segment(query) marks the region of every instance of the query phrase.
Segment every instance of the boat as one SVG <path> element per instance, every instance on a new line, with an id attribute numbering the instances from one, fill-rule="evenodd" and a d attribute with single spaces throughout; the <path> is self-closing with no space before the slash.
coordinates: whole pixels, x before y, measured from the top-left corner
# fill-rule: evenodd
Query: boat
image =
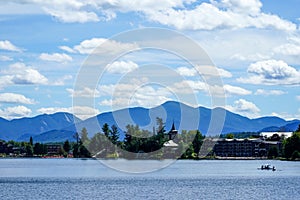
<path id="1" fill-rule="evenodd" d="M 265 170 L 269 170 L 276 171 L 276 170 L 275 166 L 271 166 L 270 164 L 265 164 L 267 165 L 261 165 L 261 167 L 257 169 Z"/>

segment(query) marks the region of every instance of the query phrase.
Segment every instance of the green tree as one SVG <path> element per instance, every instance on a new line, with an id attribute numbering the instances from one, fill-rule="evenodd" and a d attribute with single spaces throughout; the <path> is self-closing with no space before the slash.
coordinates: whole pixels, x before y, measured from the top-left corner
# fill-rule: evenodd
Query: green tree
<path id="1" fill-rule="evenodd" d="M 85 144 L 89 141 L 87 129 L 84 127 L 81 131 L 81 141 L 84 145 Z"/>
<path id="2" fill-rule="evenodd" d="M 66 140 L 63 145 L 63 147 L 64 151 L 68 154 L 71 148 L 70 144 L 68 140 Z"/>
<path id="3" fill-rule="evenodd" d="M 112 124 L 111 129 L 110 133 L 111 131 L 110 138 L 110 139 L 113 144 L 117 144 L 117 143 L 119 139 L 119 134 L 117 126 L 113 125 Z"/>
<path id="4" fill-rule="evenodd" d="M 195 137 L 192 143 L 193 147 L 194 153 L 196 153 L 197 157 L 199 156 L 199 152 L 201 147 L 203 143 L 204 138 L 200 132 L 201 131 L 197 130 L 195 136 Z"/>
<path id="5" fill-rule="evenodd" d="M 105 123 L 102 128 L 102 130 L 104 134 L 107 138 L 109 138 L 110 130 L 109 125 L 106 123 Z"/>
<path id="6" fill-rule="evenodd" d="M 33 145 L 33 139 L 31 135 L 29 143 L 32 147 Z"/>
<path id="7" fill-rule="evenodd" d="M 271 147 L 268 152 L 268 158 L 272 159 L 278 157 L 279 153 L 278 152 L 278 148 L 276 147 Z"/>
<path id="8" fill-rule="evenodd" d="M 300 158 L 300 152 L 296 150 L 297 151 L 294 151 L 291 157 L 292 160 L 295 160 Z"/>
<path id="9" fill-rule="evenodd" d="M 300 132 L 294 132 L 293 135 L 285 140 L 284 141 L 284 156 L 289 159 L 290 158 L 291 158 L 293 153 L 296 151 L 300 152 Z"/>
<path id="10" fill-rule="evenodd" d="M 47 150 L 45 145 L 40 143 L 35 143 L 34 148 L 33 146 L 33 150 L 34 154 L 39 155 L 43 155 L 47 154 Z"/>
<path id="11" fill-rule="evenodd" d="M 229 139 L 233 139 L 234 138 L 234 134 L 230 133 L 226 135 L 226 138 Z"/>
<path id="12" fill-rule="evenodd" d="M 165 127 L 165 123 L 164 123 L 162 118 L 157 117 L 156 120 L 158 128 L 157 129 L 157 133 L 160 134 L 164 134 L 166 132 Z"/>
<path id="13" fill-rule="evenodd" d="M 28 144 L 25 146 L 26 155 L 29 157 L 32 157 L 33 155 L 33 149 L 32 145 Z"/>

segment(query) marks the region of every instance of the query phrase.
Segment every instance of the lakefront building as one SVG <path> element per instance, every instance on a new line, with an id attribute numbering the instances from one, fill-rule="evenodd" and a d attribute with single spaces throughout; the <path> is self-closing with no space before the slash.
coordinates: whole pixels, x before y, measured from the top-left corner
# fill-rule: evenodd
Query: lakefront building
<path id="1" fill-rule="evenodd" d="M 273 147 L 277 149 L 280 152 L 282 148 L 282 142 L 280 141 L 267 141 L 260 138 L 248 139 L 249 138 L 243 139 L 220 139 L 212 138 L 207 140 L 209 140 L 215 141 L 214 142 L 214 146 L 212 150 L 212 154 L 217 157 L 267 157 L 268 155 L 269 150 Z"/>

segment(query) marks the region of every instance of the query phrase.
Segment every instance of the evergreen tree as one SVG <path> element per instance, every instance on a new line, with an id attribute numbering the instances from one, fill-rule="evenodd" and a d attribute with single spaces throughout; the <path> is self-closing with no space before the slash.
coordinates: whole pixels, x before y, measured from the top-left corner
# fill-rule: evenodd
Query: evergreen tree
<path id="1" fill-rule="evenodd" d="M 33 139 L 31 135 L 29 143 L 32 147 L 33 145 Z"/>
<path id="2" fill-rule="evenodd" d="M 81 141 L 84 145 L 85 144 L 89 141 L 87 129 L 85 128 L 84 127 L 81 131 Z"/>
<path id="3" fill-rule="evenodd" d="M 111 131 L 110 139 L 113 144 L 117 144 L 117 143 L 119 139 L 119 134 L 117 126 L 113 125 L 112 124 L 111 129 L 110 133 Z"/>
<path id="4" fill-rule="evenodd" d="M 195 154 L 196 152 L 197 157 L 198 157 L 201 146 L 202 146 L 204 137 L 202 135 L 199 130 L 197 130 L 195 136 L 195 137 L 192 143 L 194 151 Z"/>
<path id="5" fill-rule="evenodd" d="M 70 149 L 71 149 L 70 144 L 68 140 L 66 140 L 63 145 L 63 148 L 66 153 L 69 153 Z"/>
<path id="6" fill-rule="evenodd" d="M 108 139 L 109 137 L 110 132 L 109 125 L 107 123 L 105 123 L 102 128 L 102 130 L 104 134 Z"/>

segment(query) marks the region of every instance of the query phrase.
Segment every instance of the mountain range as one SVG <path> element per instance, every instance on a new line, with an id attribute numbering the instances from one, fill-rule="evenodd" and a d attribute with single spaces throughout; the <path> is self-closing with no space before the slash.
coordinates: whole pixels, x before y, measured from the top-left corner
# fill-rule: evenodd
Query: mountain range
<path id="1" fill-rule="evenodd" d="M 87 128 L 90 138 L 96 133 L 101 132 L 101 128 L 104 123 L 111 125 L 116 125 L 119 129 L 121 140 L 124 136 L 124 132 L 127 124 L 138 124 L 140 128 L 152 131 L 156 124 L 156 116 L 164 119 L 167 131 L 169 130 L 173 122 L 178 130 L 191 130 L 198 129 L 204 134 L 209 134 L 215 131 L 216 134 L 236 133 L 245 132 L 256 132 L 291 131 L 295 131 L 300 123 L 300 120 L 287 121 L 281 118 L 272 116 L 253 119 L 248 118 L 221 108 L 217 108 L 211 109 L 203 107 L 199 107 L 195 108 L 175 101 L 168 101 L 159 106 L 150 109 L 139 107 L 118 110 L 111 112 L 106 112 L 85 120 L 81 120 L 72 114 L 62 112 L 49 115 L 45 114 L 30 118 L 25 118 L 10 120 L 0 118 L 0 139 L 5 140 L 28 141 L 31 135 L 35 142 L 59 142 L 67 140 L 74 141 L 74 134 L 80 131 L 83 127 Z"/>

